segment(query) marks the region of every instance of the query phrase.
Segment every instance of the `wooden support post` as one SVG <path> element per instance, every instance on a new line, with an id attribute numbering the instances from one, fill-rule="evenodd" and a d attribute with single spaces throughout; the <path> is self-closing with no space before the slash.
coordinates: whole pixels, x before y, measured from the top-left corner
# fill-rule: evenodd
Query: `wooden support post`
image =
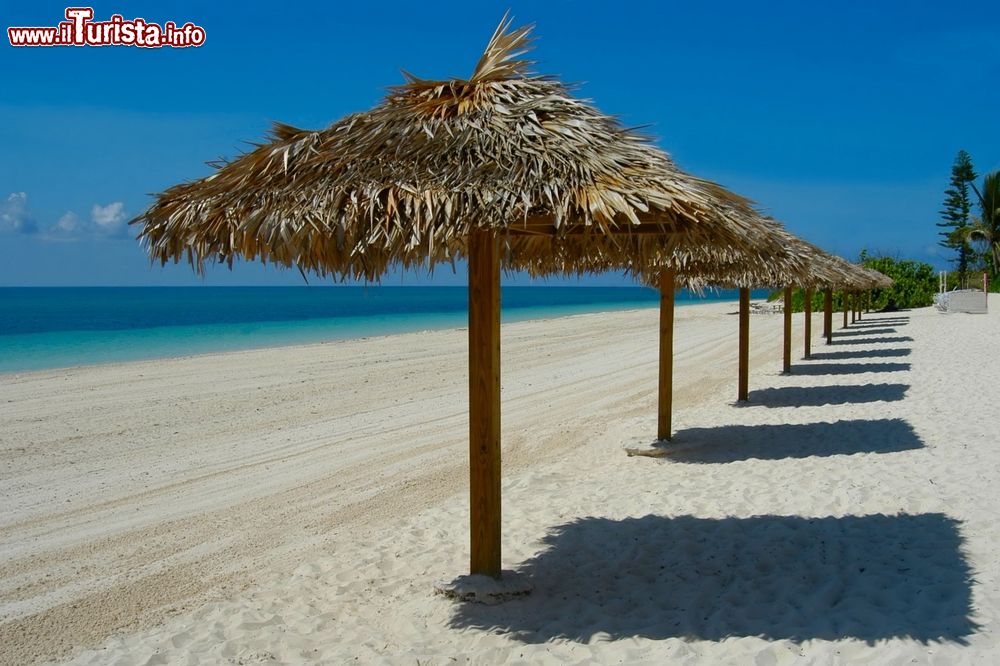
<path id="1" fill-rule="evenodd" d="M 848 312 L 849 308 L 848 301 L 848 294 L 846 291 L 842 291 L 843 311 L 843 328 L 847 328 L 849 324 L 848 319 Z"/>
<path id="2" fill-rule="evenodd" d="M 832 344 L 832 331 L 833 299 L 833 294 L 831 289 L 826 289 L 824 293 L 824 335 L 826 338 L 828 344 Z"/>
<path id="3" fill-rule="evenodd" d="M 738 380 L 738 401 L 748 401 L 749 343 L 749 317 L 750 289 L 741 287 L 739 294 L 739 343 Z"/>
<path id="4" fill-rule="evenodd" d="M 658 417 L 657 440 L 669 440 L 672 435 L 672 386 L 674 307 L 675 303 L 675 271 L 671 269 L 661 269 L 660 274 L 659 361 Z"/>
<path id="5" fill-rule="evenodd" d="M 784 288 L 783 323 L 783 371 L 786 375 L 791 372 L 792 324 L 792 300 L 793 290 L 791 286 Z"/>
<path id="6" fill-rule="evenodd" d="M 471 573 L 499 578 L 501 571 L 501 519 L 500 370 L 500 281 L 497 240 L 491 232 L 473 231 L 468 241 L 469 333 L 470 493 L 471 515 Z"/>
<path id="7" fill-rule="evenodd" d="M 856 294 L 852 292 L 850 297 L 851 305 L 851 322 L 852 324 L 857 322 L 857 311 Z"/>
<path id="8" fill-rule="evenodd" d="M 805 302 L 804 303 L 804 358 L 809 358 L 811 354 L 811 340 L 812 306 L 812 290 L 807 287 L 804 291 Z"/>

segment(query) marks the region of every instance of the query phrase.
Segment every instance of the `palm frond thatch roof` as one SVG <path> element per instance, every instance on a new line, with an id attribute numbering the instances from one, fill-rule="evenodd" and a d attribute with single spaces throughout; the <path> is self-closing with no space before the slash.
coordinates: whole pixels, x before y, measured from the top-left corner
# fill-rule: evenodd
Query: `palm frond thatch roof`
<path id="1" fill-rule="evenodd" d="M 371 111 L 352 114 L 317 132 L 276 124 L 266 142 L 232 161 L 220 163 L 209 177 L 168 188 L 135 222 L 152 258 L 164 263 L 186 259 L 197 267 L 212 259 L 254 258 L 317 273 L 376 280 L 390 265 L 436 264 L 463 255 L 469 233 L 487 229 L 501 238 L 504 268 L 533 267 L 534 272 L 576 272 L 578 259 L 593 256 L 621 267 L 655 256 L 695 261 L 710 247 L 721 257 L 766 254 L 767 234 L 755 229 L 757 215 L 748 201 L 711 182 L 686 174 L 649 140 L 576 97 L 560 81 L 531 73 L 523 55 L 530 47 L 530 28 L 514 29 L 505 16 L 469 80 L 425 80 L 410 75 Z"/>
<path id="2" fill-rule="evenodd" d="M 780 286 L 838 280 L 844 277 L 842 273 L 826 261 L 828 255 L 817 247 L 791 234 L 777 221 L 768 217 L 756 216 L 747 233 L 748 242 L 738 249 L 707 246 L 685 249 L 683 253 L 657 251 L 651 255 L 643 255 L 640 248 L 633 248 L 632 256 L 636 258 L 624 268 L 641 282 L 654 287 L 658 284 L 660 271 L 666 267 L 675 271 L 675 284 L 697 290 L 710 286 L 727 288 Z M 581 258 L 580 265 L 589 266 L 592 272 L 618 269 L 614 257 L 600 258 L 592 255 L 585 259 Z"/>
<path id="3" fill-rule="evenodd" d="M 767 236 L 765 251 L 751 251 L 744 249 L 724 253 L 711 246 L 687 252 L 684 257 L 674 256 L 659 256 L 631 265 L 628 270 L 641 282 L 654 288 L 658 285 L 660 271 L 665 267 L 675 269 L 675 285 L 698 291 L 708 287 L 737 288 L 754 288 L 795 286 L 813 289 L 859 290 L 891 286 L 892 280 L 880 273 L 830 254 L 813 244 L 790 233 L 777 221 L 768 217 L 761 217 L 754 226 L 755 232 Z M 613 269 L 609 262 L 604 269 Z"/>

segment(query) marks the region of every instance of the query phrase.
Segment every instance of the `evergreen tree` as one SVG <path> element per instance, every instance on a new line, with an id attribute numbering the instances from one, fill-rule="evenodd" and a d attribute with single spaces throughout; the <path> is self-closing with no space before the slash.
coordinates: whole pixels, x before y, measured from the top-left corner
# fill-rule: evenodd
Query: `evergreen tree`
<path id="1" fill-rule="evenodd" d="M 969 186 L 976 178 L 970 154 L 963 150 L 959 150 L 951 171 L 950 186 L 946 189 L 943 209 L 940 213 L 944 220 L 936 225 L 942 228 L 940 246 L 956 250 L 958 256 L 954 259 L 960 283 L 964 280 L 968 272 L 972 251 L 967 242 L 971 205 Z"/>

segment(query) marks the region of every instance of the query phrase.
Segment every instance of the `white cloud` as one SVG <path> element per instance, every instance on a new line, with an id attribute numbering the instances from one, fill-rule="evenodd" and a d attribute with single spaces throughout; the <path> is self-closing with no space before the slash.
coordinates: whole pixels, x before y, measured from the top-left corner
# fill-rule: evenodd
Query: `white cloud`
<path id="1" fill-rule="evenodd" d="M 45 225 L 40 225 L 28 205 L 28 195 L 24 192 L 14 192 L 0 199 L 0 233 L 37 234 L 38 240 L 64 242 L 77 240 L 85 237 L 128 238 L 127 215 L 122 202 L 113 202 L 106 205 L 94 204 L 91 209 L 89 219 L 81 216 L 73 210 L 66 210 L 56 221 L 46 220 Z"/>
<path id="2" fill-rule="evenodd" d="M 0 231 L 10 231 L 18 233 L 34 233 L 37 229 L 37 225 L 27 206 L 27 194 L 23 192 L 10 193 L 0 207 Z"/>
<path id="3" fill-rule="evenodd" d="M 91 210 L 91 219 L 99 231 L 107 235 L 124 235 L 126 231 L 124 207 L 123 202 L 114 202 L 104 206 L 95 203 Z"/>
<path id="4" fill-rule="evenodd" d="M 73 211 L 68 211 L 60 217 L 55 227 L 60 231 L 70 233 L 76 230 L 79 226 L 79 218 Z"/>

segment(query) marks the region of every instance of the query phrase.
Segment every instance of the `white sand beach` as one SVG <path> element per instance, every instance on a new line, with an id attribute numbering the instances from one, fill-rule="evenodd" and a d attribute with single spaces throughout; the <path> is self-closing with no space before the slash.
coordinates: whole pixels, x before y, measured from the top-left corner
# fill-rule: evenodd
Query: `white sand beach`
<path id="1" fill-rule="evenodd" d="M 435 581 L 466 573 L 468 552 L 466 332 L 457 330 L 177 359 L 0 376 L 0 663 L 148 664 L 373 663 L 982 664 L 1000 661 L 1000 444 L 996 430 L 1000 361 L 995 349 L 1000 315 L 942 315 L 930 308 L 869 316 L 843 332 L 837 312 L 833 346 L 820 339 L 821 317 L 814 317 L 813 359 L 801 362 L 801 315 L 796 315 L 793 374 L 781 376 L 780 316 L 752 316 L 750 402 L 736 406 L 737 321 L 734 304 L 705 304 L 677 309 L 673 453 L 660 459 L 626 456 L 622 447 L 656 432 L 657 310 L 651 309 L 515 323 L 503 326 L 504 567 L 524 573 L 535 586 L 531 596 L 494 606 L 457 603 L 432 593 Z"/>

